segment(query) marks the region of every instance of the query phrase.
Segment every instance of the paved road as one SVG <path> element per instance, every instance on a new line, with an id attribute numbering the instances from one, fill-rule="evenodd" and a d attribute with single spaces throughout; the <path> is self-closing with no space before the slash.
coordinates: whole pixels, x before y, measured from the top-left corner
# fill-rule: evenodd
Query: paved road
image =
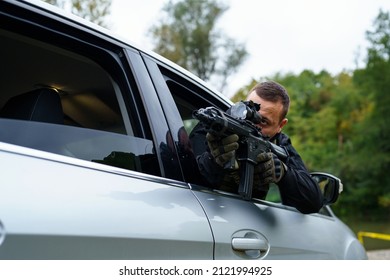
<path id="1" fill-rule="evenodd" d="M 370 251 L 367 251 L 368 259 L 371 260 L 390 260 L 390 250 L 374 250 Z"/>

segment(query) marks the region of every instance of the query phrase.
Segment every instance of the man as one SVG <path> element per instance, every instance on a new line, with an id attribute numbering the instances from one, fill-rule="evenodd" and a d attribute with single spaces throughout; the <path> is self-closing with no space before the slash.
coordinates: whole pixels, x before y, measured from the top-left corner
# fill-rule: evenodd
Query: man
<path id="1" fill-rule="evenodd" d="M 282 132 L 283 127 L 288 123 L 287 115 L 290 102 L 288 94 L 285 88 L 276 82 L 270 81 L 257 84 L 250 92 L 247 99 L 260 104 L 260 109 L 261 121 L 258 125 L 261 129 L 263 135 L 269 138 L 270 141 L 279 146 L 283 147 L 288 153 L 287 159 L 281 160 L 271 152 L 267 153 L 262 153 L 257 156 L 257 164 L 255 167 L 254 180 L 252 192 L 254 197 L 264 199 L 268 191 L 270 182 L 278 185 L 280 192 L 283 204 L 294 207 L 303 213 L 314 213 L 319 211 L 323 205 L 323 198 L 316 181 L 312 179 L 305 166 L 300 156 L 292 145 L 289 137 Z M 238 182 L 238 170 L 227 170 L 223 168 L 226 162 L 231 161 L 235 154 L 235 150 L 239 148 L 238 140 L 238 136 L 233 134 L 221 139 L 207 132 L 206 137 L 209 150 L 197 157 L 199 169 L 204 178 L 209 186 L 223 190 L 237 192 Z"/>

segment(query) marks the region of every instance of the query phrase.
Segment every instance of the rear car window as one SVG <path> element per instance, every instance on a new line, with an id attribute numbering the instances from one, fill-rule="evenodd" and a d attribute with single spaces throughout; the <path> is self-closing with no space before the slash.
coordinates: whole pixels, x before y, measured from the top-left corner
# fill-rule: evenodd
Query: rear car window
<path id="1" fill-rule="evenodd" d="M 80 159 L 160 176 L 159 167 L 152 140 L 136 133 L 134 127 L 135 120 L 131 118 L 123 98 L 124 94 L 113 71 L 108 67 L 109 63 L 100 61 L 93 50 L 89 52 L 86 48 L 79 52 L 67 48 L 53 44 L 0 28 L 0 58 L 3 70 L 0 76 L 0 141 Z"/>

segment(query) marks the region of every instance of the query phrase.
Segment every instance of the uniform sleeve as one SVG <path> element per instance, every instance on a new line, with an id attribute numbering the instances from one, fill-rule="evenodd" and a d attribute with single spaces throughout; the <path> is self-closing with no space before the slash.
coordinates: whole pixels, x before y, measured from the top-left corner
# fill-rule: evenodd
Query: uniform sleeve
<path id="1" fill-rule="evenodd" d="M 305 214 L 314 213 L 318 212 L 323 206 L 323 196 L 315 180 L 311 176 L 307 170 L 300 156 L 292 145 L 290 139 L 285 135 L 281 133 L 280 140 L 280 145 L 285 147 L 289 154 L 289 156 L 285 162 L 288 170 L 278 185 L 280 191 L 283 204 L 294 207 L 301 212 Z"/>

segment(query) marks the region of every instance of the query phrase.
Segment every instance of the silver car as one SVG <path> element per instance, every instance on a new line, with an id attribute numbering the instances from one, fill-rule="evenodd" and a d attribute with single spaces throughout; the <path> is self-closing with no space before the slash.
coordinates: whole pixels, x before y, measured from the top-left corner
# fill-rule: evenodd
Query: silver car
<path id="1" fill-rule="evenodd" d="M 351 230 L 334 215 L 329 206 L 336 200 L 342 187 L 341 182 L 331 175 L 320 173 L 312 174 L 323 186 L 327 205 L 319 213 L 306 215 L 280 203 L 277 187 L 273 188 L 266 200 L 244 199 L 239 195 L 206 188 L 199 181 L 194 154 L 196 147 L 190 146 L 189 135 L 197 122 L 191 113 L 198 109 L 212 106 L 225 111 L 232 104 L 228 99 L 210 89 L 206 83 L 165 59 L 117 37 L 106 30 L 39 1 L 7 1 L 0 1 L 0 155 L 1 173 L 0 196 L 0 259 L 273 259 L 367 259 L 366 252 Z"/>

